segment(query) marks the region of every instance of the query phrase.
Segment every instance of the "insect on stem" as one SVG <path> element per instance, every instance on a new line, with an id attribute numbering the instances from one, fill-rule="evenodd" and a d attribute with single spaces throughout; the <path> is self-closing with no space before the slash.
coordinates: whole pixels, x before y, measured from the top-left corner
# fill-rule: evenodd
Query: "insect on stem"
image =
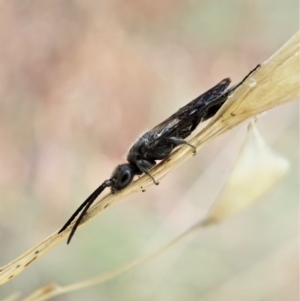
<path id="1" fill-rule="evenodd" d="M 181 108 L 175 113 L 152 129 L 147 132 L 137 139 L 128 152 L 127 159 L 128 163 L 118 165 L 113 172 L 109 180 L 104 181 L 78 208 L 59 231 L 59 234 L 68 228 L 75 218 L 79 215 L 70 232 L 67 242 L 69 244 L 75 232 L 82 221 L 86 213 L 90 207 L 103 190 L 110 186 L 112 193 L 122 190 L 130 184 L 133 180 L 134 176 L 138 175 L 147 174 L 152 180 L 154 184 L 159 185 L 151 174 L 151 170 L 157 163 L 157 161 L 167 158 L 178 145 L 187 145 L 193 149 L 196 155 L 196 147 L 192 145 L 185 140 L 197 127 L 200 123 L 214 116 L 232 93 L 254 72 L 261 66 L 259 65 L 249 73 L 242 81 L 231 88 L 228 88 L 231 82 L 229 78 L 224 79 L 216 85 Z"/>

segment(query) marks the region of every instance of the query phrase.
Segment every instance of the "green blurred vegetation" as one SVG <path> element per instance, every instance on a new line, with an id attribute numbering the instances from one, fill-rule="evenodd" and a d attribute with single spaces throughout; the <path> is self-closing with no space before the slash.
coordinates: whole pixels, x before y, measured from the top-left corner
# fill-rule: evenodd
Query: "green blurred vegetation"
<path id="1" fill-rule="evenodd" d="M 149 1 L 117 0 L 55 1 L 0 1 L 0 234 L 0 266 L 4 265 L 62 226 L 73 211 L 98 184 L 108 177 L 116 164 L 122 163 L 130 145 L 141 132 L 152 127 L 223 78 L 230 76 L 236 83 L 255 66 L 268 58 L 297 31 L 299 20 L 297 0 L 277 1 L 177 1 Z M 184 300 L 298 300 L 298 197 L 299 191 L 298 156 L 298 104 L 292 103 L 273 110 L 258 122 L 258 127 L 269 143 L 291 161 L 291 172 L 287 180 L 255 207 L 226 223 L 202 232 L 152 263 L 130 272 L 108 283 L 68 295 L 55 298 L 55 300 Z M 234 159 L 246 132 L 244 125 L 207 146 L 193 158 L 154 189 L 134 196 L 110 208 L 95 221 L 78 231 L 70 247 L 62 244 L 34 264 L 18 277 L 0 288 L 0 299 L 17 290 L 27 294 L 52 280 L 67 284 L 98 274 L 157 247 L 194 223 L 207 209 L 216 196 Z"/>

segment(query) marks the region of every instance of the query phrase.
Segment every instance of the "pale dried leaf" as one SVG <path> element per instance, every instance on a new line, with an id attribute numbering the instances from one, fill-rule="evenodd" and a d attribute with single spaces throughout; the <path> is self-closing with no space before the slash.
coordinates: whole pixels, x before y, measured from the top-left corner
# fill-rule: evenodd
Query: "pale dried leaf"
<path id="1" fill-rule="evenodd" d="M 253 121 L 249 124 L 247 137 L 237 160 L 220 195 L 210 211 L 207 219 L 209 223 L 222 221 L 238 213 L 254 203 L 280 181 L 287 173 L 289 165 L 288 161 L 269 147 L 259 133 Z"/>

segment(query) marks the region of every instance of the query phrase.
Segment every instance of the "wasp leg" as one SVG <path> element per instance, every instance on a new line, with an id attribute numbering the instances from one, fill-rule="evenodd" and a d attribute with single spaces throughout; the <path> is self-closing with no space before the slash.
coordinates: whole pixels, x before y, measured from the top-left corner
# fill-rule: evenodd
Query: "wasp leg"
<path id="1" fill-rule="evenodd" d="M 154 163 L 146 160 L 137 160 L 135 163 L 140 170 L 144 173 L 146 174 L 151 178 L 155 185 L 159 185 L 159 182 L 156 182 L 152 175 L 150 174 L 149 170 L 156 165 L 155 160 Z"/>
<path id="2" fill-rule="evenodd" d="M 185 140 L 177 137 L 169 137 L 165 139 L 165 141 L 171 143 L 176 146 L 182 145 L 186 145 L 191 146 L 189 147 L 193 148 L 193 151 L 195 155 L 196 153 L 196 147 L 189 143 Z"/>

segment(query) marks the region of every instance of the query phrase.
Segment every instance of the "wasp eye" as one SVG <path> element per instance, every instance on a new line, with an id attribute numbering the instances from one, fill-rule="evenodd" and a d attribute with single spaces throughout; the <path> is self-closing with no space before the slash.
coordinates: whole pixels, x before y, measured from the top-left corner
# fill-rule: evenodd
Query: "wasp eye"
<path id="1" fill-rule="evenodd" d="M 129 170 L 125 170 L 121 176 L 120 183 L 122 185 L 126 186 L 128 182 L 129 183 L 131 179 L 131 172 Z"/>
<path id="2" fill-rule="evenodd" d="M 132 168 L 129 164 L 121 164 L 123 165 L 119 165 L 114 171 L 112 175 L 112 178 L 114 181 L 113 189 L 118 190 L 120 190 L 124 188 L 129 185 L 132 181 L 134 176 L 134 172 Z"/>

